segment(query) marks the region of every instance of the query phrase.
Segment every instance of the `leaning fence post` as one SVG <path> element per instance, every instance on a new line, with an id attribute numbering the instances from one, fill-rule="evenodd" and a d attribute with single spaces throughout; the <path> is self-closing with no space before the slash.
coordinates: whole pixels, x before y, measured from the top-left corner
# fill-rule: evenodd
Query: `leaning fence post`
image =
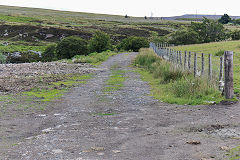
<path id="1" fill-rule="evenodd" d="M 233 97 L 233 51 L 225 51 L 224 56 L 224 78 L 225 82 L 224 89 L 225 98 L 228 99 L 232 99 Z"/>
<path id="2" fill-rule="evenodd" d="M 188 61 L 188 68 L 190 71 L 191 67 L 191 52 L 189 52 Z"/>
<path id="3" fill-rule="evenodd" d="M 205 65 L 204 58 L 204 53 L 202 53 L 202 62 L 201 75 L 202 77 L 204 74 L 204 69 Z"/>
<path id="4" fill-rule="evenodd" d="M 197 73 L 197 55 L 198 54 L 194 53 L 194 77 L 196 77 Z"/>
<path id="5" fill-rule="evenodd" d="M 212 56 L 213 55 L 209 54 L 209 61 L 208 74 L 208 78 L 211 79 L 212 79 Z"/>

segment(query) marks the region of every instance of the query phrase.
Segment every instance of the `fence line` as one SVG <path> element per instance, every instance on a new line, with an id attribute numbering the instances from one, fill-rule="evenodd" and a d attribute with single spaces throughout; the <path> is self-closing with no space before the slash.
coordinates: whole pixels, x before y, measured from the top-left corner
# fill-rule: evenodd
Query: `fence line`
<path id="1" fill-rule="evenodd" d="M 218 60 L 212 58 L 212 54 L 196 53 L 194 53 L 190 51 L 189 52 L 185 51 L 183 55 L 181 51 L 175 51 L 177 50 L 170 48 L 170 47 L 174 46 L 166 43 L 160 44 L 150 43 L 150 48 L 152 48 L 157 55 L 168 61 L 172 63 L 177 67 L 183 70 L 188 70 L 188 71 L 193 73 L 194 77 L 205 76 L 207 76 L 208 80 L 214 81 L 214 82 L 218 83 L 219 87 L 220 90 L 224 92 L 226 100 L 227 99 L 231 99 L 233 96 L 233 68 L 232 70 L 233 62 L 233 52 L 229 51 L 224 52 L 224 57 L 222 56 L 217 59 Z"/>

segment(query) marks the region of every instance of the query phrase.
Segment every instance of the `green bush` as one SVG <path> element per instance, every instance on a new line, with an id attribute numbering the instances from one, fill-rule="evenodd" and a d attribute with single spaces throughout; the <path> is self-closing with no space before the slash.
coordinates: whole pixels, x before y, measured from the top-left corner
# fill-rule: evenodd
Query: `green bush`
<path id="1" fill-rule="evenodd" d="M 87 43 L 85 40 L 79 37 L 74 36 L 70 36 L 70 37 L 65 38 L 57 44 L 56 50 L 56 54 L 58 59 L 69 59 L 75 56 L 76 55 L 86 55 L 88 54 Z"/>
<path id="2" fill-rule="evenodd" d="M 40 54 L 36 53 L 32 51 L 29 51 L 25 52 L 21 52 L 23 53 L 18 52 L 10 53 L 9 54 L 6 59 L 7 62 L 10 63 L 25 63 L 38 62 L 42 59 L 41 58 Z"/>
<path id="3" fill-rule="evenodd" d="M 45 62 L 49 62 L 57 60 L 56 49 L 56 44 L 51 44 L 53 45 L 49 45 L 42 54 L 42 61 Z"/>
<path id="4" fill-rule="evenodd" d="M 235 31 L 231 32 L 231 36 L 232 40 L 240 40 L 240 30 L 233 30 Z"/>
<path id="5" fill-rule="evenodd" d="M 125 39 L 121 41 L 120 45 L 118 47 L 119 51 L 120 50 L 122 49 L 127 51 L 131 50 L 135 52 L 138 52 L 140 48 L 145 48 L 149 47 L 149 42 L 146 38 L 140 37 L 131 36 L 131 37 Z"/>
<path id="6" fill-rule="evenodd" d="M 1 52 L 0 55 L 0 64 L 5 64 L 6 62 L 6 56 L 4 56 Z"/>
<path id="7" fill-rule="evenodd" d="M 198 33 L 194 31 L 186 29 L 181 29 L 177 31 L 172 34 L 171 37 L 172 37 L 170 41 L 169 42 L 170 44 L 181 45 L 194 44 L 199 43 L 199 40 Z"/>
<path id="8" fill-rule="evenodd" d="M 94 35 L 89 42 L 88 48 L 91 53 L 94 52 L 100 53 L 104 51 L 112 49 L 111 40 L 109 35 L 103 32 L 99 31 L 97 31 Z"/>

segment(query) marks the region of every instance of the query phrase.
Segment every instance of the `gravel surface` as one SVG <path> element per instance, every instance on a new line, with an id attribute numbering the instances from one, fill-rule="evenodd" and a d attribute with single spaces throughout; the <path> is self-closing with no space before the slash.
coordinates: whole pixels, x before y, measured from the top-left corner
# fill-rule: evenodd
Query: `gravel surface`
<path id="1" fill-rule="evenodd" d="M 38 131 L 28 134 L 22 134 L 19 143 L 9 148 L 0 151 L 1 159 L 6 159 L 17 160 L 21 159 L 32 160 L 39 159 L 43 160 L 47 159 L 56 160 L 61 159 L 88 160 L 149 160 L 212 160 L 226 159 L 225 154 L 227 148 L 239 145 L 240 141 L 240 109 L 239 104 L 225 106 L 221 105 L 203 106 L 182 106 L 162 103 L 149 96 L 150 88 L 148 84 L 140 79 L 140 77 L 129 65 L 137 53 L 124 53 L 112 57 L 101 65 L 99 70 L 93 78 L 89 80 L 87 84 L 74 88 L 56 103 L 51 103 L 53 108 L 41 113 L 35 113 L 31 115 L 25 115 L 25 118 L 18 122 L 11 120 L 8 125 L 27 125 L 28 121 L 35 118 L 38 121 L 32 121 L 30 126 Z M 103 88 L 106 86 L 106 81 L 111 74 L 111 66 L 118 66 L 118 69 L 125 70 L 126 81 L 121 89 L 113 92 L 104 92 Z"/>
<path id="2" fill-rule="evenodd" d="M 53 79 L 51 76 L 57 77 L 55 76 L 57 75 L 78 74 L 82 74 L 94 72 L 99 69 L 95 68 L 92 66 L 88 64 L 71 64 L 56 62 L 49 62 L 45 63 L 40 62 L 36 63 L 32 63 L 12 64 L 0 64 L 0 94 L 3 93 L 8 92 L 15 93 L 28 90 L 37 86 L 39 81 L 39 77 L 41 76 L 42 77 L 46 76 L 44 79 L 44 83 L 47 83 Z"/>

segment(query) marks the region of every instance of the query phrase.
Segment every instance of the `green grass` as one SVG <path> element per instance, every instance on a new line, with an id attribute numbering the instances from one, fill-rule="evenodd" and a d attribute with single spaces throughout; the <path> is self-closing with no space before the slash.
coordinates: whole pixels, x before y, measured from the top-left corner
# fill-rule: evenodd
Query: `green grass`
<path id="1" fill-rule="evenodd" d="M 48 46 L 35 46 L 21 45 L 15 44 L 11 44 L 7 46 L 0 45 L 0 52 L 11 52 L 9 53 L 18 52 L 22 52 L 30 50 L 39 51 L 43 52 L 46 48 Z"/>
<path id="2" fill-rule="evenodd" d="M 239 75 L 240 69 L 240 42 L 239 40 L 237 41 L 230 41 L 218 42 L 202 44 L 191 45 L 187 45 L 174 47 L 174 49 L 181 51 L 190 51 L 199 53 L 203 53 L 217 55 L 222 54 L 222 51 L 233 51 L 234 53 L 234 68 L 233 66 L 234 72 L 234 91 L 238 96 L 240 93 L 240 73 Z M 213 56 L 213 70 L 218 70 L 219 68 L 219 57 Z M 207 60 L 207 56 L 205 59 Z M 208 66 L 204 67 L 207 68 L 207 67 Z"/>
<path id="3" fill-rule="evenodd" d="M 11 22 L 26 23 L 30 23 L 38 21 L 38 19 L 31 17 L 21 16 L 15 15 L 17 16 L 7 15 L 0 15 L 0 22 Z"/>
<path id="4" fill-rule="evenodd" d="M 118 67 L 117 69 L 115 65 L 112 69 L 112 73 L 108 80 L 105 83 L 106 85 L 103 90 L 105 91 L 103 92 L 111 92 L 119 90 L 119 89 L 125 85 L 123 83 L 126 79 L 125 73 L 126 71 L 118 69 Z"/>
<path id="5" fill-rule="evenodd" d="M 188 72 L 182 72 L 177 69 L 167 62 L 166 62 L 160 58 L 155 56 L 155 52 L 154 54 L 152 50 L 145 49 L 141 49 L 140 54 L 136 57 L 134 65 L 140 67 L 135 70 L 141 75 L 143 80 L 149 82 L 151 89 L 151 93 L 150 95 L 161 101 L 169 103 L 179 104 L 184 105 L 186 104 L 191 105 L 210 104 L 214 102 L 218 103 L 223 100 L 223 98 L 214 83 L 215 82 L 208 82 L 208 80 L 203 78 L 194 78 L 193 75 Z M 155 61 L 147 61 L 155 57 Z M 164 69 L 163 69 L 166 64 L 170 66 Z M 143 63 L 145 57 L 147 63 Z M 146 65 L 140 65 L 139 60 L 142 64 Z M 152 58 L 148 58 L 151 56 L 152 55 Z"/>
<path id="6" fill-rule="evenodd" d="M 105 61 L 110 57 L 114 55 L 118 54 L 120 53 L 109 51 L 104 51 L 106 52 L 98 53 L 92 53 L 86 56 L 84 55 L 78 55 L 72 58 L 72 62 L 75 63 L 89 63 L 93 65 L 99 65 L 103 62 Z"/>
<path id="7" fill-rule="evenodd" d="M 66 89 L 60 89 L 62 90 L 56 89 L 39 89 L 37 88 L 30 91 L 22 93 L 24 94 L 24 95 L 36 98 L 40 101 L 44 102 L 48 102 L 58 98 L 62 96 L 65 90 Z"/>
<path id="8" fill-rule="evenodd" d="M 240 146 L 233 148 L 228 152 L 230 153 L 227 153 L 227 155 L 229 159 L 230 160 L 239 160 L 240 158 Z"/>
<path id="9" fill-rule="evenodd" d="M 173 83 L 162 84 L 160 78 L 154 78 L 152 74 L 144 69 L 138 68 L 135 70 L 140 74 L 143 81 L 147 81 L 151 87 L 151 91 L 150 96 L 152 96 L 157 99 L 163 102 L 164 102 L 172 104 L 186 105 L 184 104 L 191 105 L 210 104 L 213 102 L 219 103 L 223 98 L 220 93 L 213 93 L 209 95 L 199 97 L 195 96 L 185 97 L 187 96 L 182 97 L 176 96 L 172 91 L 172 87 Z"/>
<path id="10" fill-rule="evenodd" d="M 116 115 L 118 113 L 97 113 L 92 115 L 103 116 L 107 116 Z"/>
<path id="11" fill-rule="evenodd" d="M 62 96 L 67 90 L 69 88 L 73 86 L 75 86 L 79 84 L 83 84 L 86 83 L 86 80 L 91 78 L 92 76 L 92 74 L 84 74 L 86 75 L 81 75 L 71 76 L 66 79 L 62 81 L 52 82 L 51 84 L 44 88 L 34 88 L 30 91 L 28 91 L 21 93 L 21 94 L 25 96 L 30 97 L 29 101 L 35 100 L 44 102 L 48 102 L 56 99 Z"/>

